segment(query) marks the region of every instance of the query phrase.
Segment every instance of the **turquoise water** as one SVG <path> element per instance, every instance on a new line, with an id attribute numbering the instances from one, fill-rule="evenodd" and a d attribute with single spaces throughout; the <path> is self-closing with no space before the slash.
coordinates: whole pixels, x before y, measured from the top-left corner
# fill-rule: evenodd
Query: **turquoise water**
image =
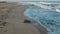
<path id="1" fill-rule="evenodd" d="M 48 31 L 48 33 L 46 34 L 60 34 L 60 13 L 58 12 L 47 9 L 39 8 L 35 6 L 31 5 L 33 6 L 29 6 L 28 10 L 27 8 L 26 11 L 25 10 L 24 15 L 28 17 L 30 19 L 32 19 L 36 21 L 41 25 L 47 29 Z M 57 30 L 57 28 L 58 28 L 58 29 Z"/>

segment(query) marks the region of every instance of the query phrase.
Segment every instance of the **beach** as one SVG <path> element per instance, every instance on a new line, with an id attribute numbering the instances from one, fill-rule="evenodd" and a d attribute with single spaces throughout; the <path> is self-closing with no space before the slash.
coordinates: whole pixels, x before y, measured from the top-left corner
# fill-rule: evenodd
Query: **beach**
<path id="1" fill-rule="evenodd" d="M 9 12 L 7 11 L 11 12 L 8 14 L 8 19 L 7 17 L 6 22 L 9 22 L 5 25 L 7 26 L 3 26 L 5 27 L 0 29 L 0 31 L 1 29 L 0 34 L 40 34 L 40 30 L 39 32 L 37 28 L 32 26 L 32 25 L 28 23 L 24 23 L 24 19 L 26 19 L 25 15 L 24 17 L 24 12 L 28 7 L 29 6 L 25 6 L 15 3 L 0 3 L 0 9 L 4 11 L 5 13 L 5 11 Z"/>

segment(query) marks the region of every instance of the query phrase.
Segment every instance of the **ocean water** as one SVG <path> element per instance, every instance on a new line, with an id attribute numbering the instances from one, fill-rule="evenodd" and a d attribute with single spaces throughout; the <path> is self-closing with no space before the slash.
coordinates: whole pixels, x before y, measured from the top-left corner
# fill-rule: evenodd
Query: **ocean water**
<path id="1" fill-rule="evenodd" d="M 26 10 L 24 13 L 24 15 L 28 17 L 30 19 L 34 19 L 32 20 L 38 21 L 36 22 L 42 26 L 47 29 L 48 33 L 46 34 L 60 34 L 60 12 L 55 11 L 48 9 L 42 8 L 29 4 L 24 3 L 21 5 L 26 5 L 30 7 L 27 9 Z M 58 28 L 58 29 L 57 30 L 57 28 Z"/>
<path id="2" fill-rule="evenodd" d="M 5 1 L 16 2 L 27 1 L 60 1 L 60 0 L 2 0 L 0 1 Z"/>

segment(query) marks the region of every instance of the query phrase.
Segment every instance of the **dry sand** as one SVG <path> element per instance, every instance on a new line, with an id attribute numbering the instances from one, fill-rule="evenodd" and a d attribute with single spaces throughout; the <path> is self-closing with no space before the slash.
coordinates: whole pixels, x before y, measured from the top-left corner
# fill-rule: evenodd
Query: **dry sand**
<path id="1" fill-rule="evenodd" d="M 40 33 L 37 28 L 33 27 L 31 24 L 28 24 L 28 23 L 23 23 L 24 19 L 26 19 L 26 17 L 23 14 L 26 8 L 28 8 L 27 6 L 22 6 L 22 5 L 14 4 L 14 5 L 12 4 L 9 5 L 7 4 L 7 6 L 9 6 L 9 8 L 6 7 L 6 3 L 5 6 L 7 9 L 9 9 L 14 7 L 15 9 L 12 9 L 12 10 L 11 9 L 9 15 L 9 18 L 5 20 L 9 23 L 6 26 L 4 26 L 4 28 L 0 29 L 0 34 L 40 34 Z M 1 5 L 0 7 L 2 8 L 1 6 L 3 6 L 4 7 L 4 4 L 0 4 Z M 10 5 L 13 5 L 13 7 L 11 6 Z M 16 7 L 16 6 L 19 6 L 19 7 Z M 14 6 L 15 6 L 15 7 Z M 16 7 L 16 8 L 15 7 Z"/>

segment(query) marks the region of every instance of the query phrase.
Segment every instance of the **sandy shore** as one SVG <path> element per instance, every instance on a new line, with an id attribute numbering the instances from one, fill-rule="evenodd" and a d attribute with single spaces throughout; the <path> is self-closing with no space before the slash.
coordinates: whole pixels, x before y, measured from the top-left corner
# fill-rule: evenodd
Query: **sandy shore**
<path id="1" fill-rule="evenodd" d="M 26 19 L 26 16 L 25 18 L 23 14 L 25 10 L 25 9 L 29 7 L 25 6 L 24 6 L 14 3 L 8 4 L 10 3 L 0 3 L 0 8 L 2 11 L 4 9 L 5 12 L 7 8 L 7 11 L 10 11 L 8 19 L 6 19 L 6 23 L 7 21 L 8 23 L 4 28 L 0 29 L 1 30 L 0 33 L 3 34 L 40 34 L 40 33 L 37 28 L 33 27 L 32 25 L 27 23 L 23 23 L 24 19 Z M 3 9 L 1 9 L 1 8 L 2 8 Z M 5 8 L 6 8 L 6 9 L 5 10 Z"/>

